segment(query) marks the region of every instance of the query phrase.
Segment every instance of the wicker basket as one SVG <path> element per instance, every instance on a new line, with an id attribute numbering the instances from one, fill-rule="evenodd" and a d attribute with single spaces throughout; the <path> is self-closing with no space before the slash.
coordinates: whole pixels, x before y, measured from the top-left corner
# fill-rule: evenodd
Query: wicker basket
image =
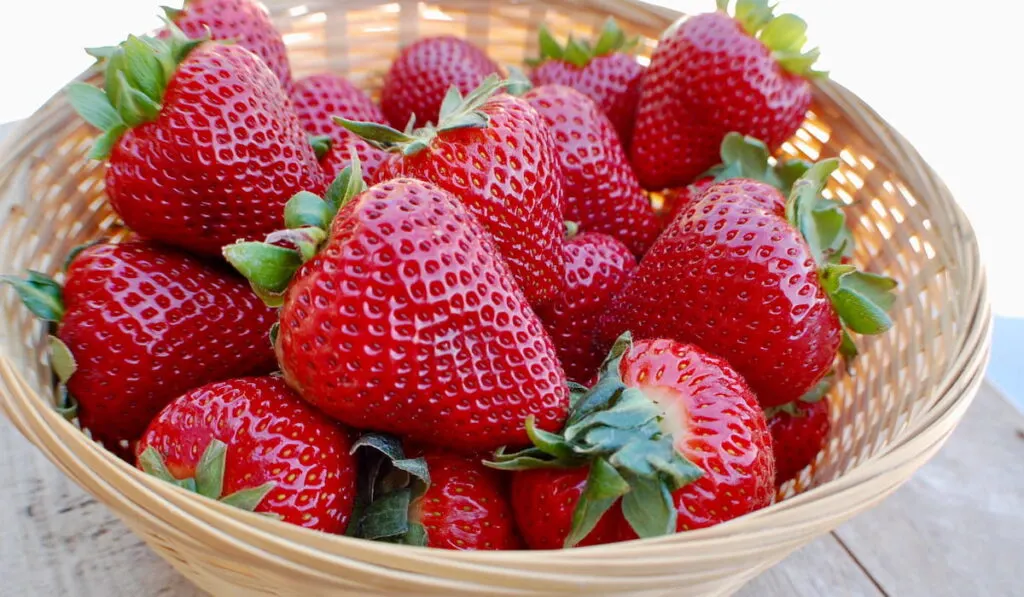
<path id="1" fill-rule="evenodd" d="M 894 311 L 895 329 L 880 338 L 862 340 L 865 354 L 830 396 L 834 429 L 829 446 L 785 493 L 793 496 L 769 508 L 717 527 L 653 540 L 557 552 L 464 553 L 396 546 L 315 533 L 223 506 L 148 477 L 103 451 L 52 410 L 53 383 L 45 354 L 45 330 L 7 289 L 0 294 L 0 405 L 17 427 L 69 476 L 110 507 L 155 550 L 200 587 L 214 594 L 287 594 L 532 595 L 596 593 L 678 595 L 728 594 L 797 548 L 884 499 L 939 449 L 967 408 L 982 379 L 988 352 L 990 317 L 977 243 L 970 226 L 941 181 L 910 145 L 852 93 L 832 82 L 821 82 L 809 120 L 784 150 L 801 157 L 839 156 L 843 162 L 828 191 L 851 205 L 860 262 L 902 281 L 902 296 Z M 265 0 L 288 43 L 297 76 L 330 69 L 374 90 L 398 47 L 420 36 L 451 32 L 468 37 L 504 64 L 517 64 L 536 53 L 537 26 L 545 21 L 557 35 L 593 33 L 610 13 L 642 39 L 641 52 L 649 54 L 659 34 L 677 16 L 668 11 L 621 0 L 446 1 L 436 3 L 311 0 Z M 19 272 L 29 267 L 54 272 L 70 248 L 119 226 L 103 197 L 102 165 L 85 158 L 94 134 L 59 96 L 50 101 L 13 135 L 0 155 L 0 236 L 4 241 L 0 273 Z"/>

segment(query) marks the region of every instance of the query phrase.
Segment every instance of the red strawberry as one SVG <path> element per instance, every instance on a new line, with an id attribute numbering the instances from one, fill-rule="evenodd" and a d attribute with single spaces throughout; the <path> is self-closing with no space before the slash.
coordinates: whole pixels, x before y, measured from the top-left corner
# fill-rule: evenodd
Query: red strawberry
<path id="1" fill-rule="evenodd" d="M 497 247 L 531 305 L 538 305 L 556 295 L 564 275 L 563 237 L 563 177 L 556 158 L 557 149 L 542 119 L 525 100 L 505 94 L 491 96 L 502 85 L 496 77 L 492 77 L 464 99 L 454 88 L 445 101 L 438 127 L 428 127 L 409 134 L 375 124 L 343 121 L 344 125 L 382 147 L 398 152 L 379 169 L 377 180 L 409 177 L 431 182 L 456 196 L 493 236 Z"/>
<path id="2" fill-rule="evenodd" d="M 775 187 L 742 178 L 713 185 L 663 233 L 613 301 L 599 328 L 600 340 L 608 344 L 627 329 L 639 338 L 669 338 L 692 343 L 723 357 L 744 376 L 766 409 L 793 401 L 809 390 L 827 373 L 843 341 L 846 353 L 856 352 L 843 327 L 860 334 L 882 333 L 892 325 L 886 312 L 894 300 L 895 281 L 838 263 L 850 238 L 841 209 L 818 195 L 837 163 L 833 160 L 816 165 L 796 185 L 788 205 Z"/>
<path id="3" fill-rule="evenodd" d="M 565 181 L 565 219 L 578 223 L 584 232 L 598 232 L 614 236 L 625 243 L 635 255 L 642 256 L 657 237 L 660 227 L 649 200 L 639 184 L 610 122 L 591 99 L 568 87 L 553 85 L 537 87 L 522 96 L 542 117 L 550 128 Z"/>
<path id="4" fill-rule="evenodd" d="M 593 100 L 610 120 L 620 139 L 623 147 L 628 148 L 631 142 L 641 81 L 645 68 L 627 51 L 633 42 L 628 41 L 614 19 L 609 19 L 594 47 L 574 40 L 571 36 L 563 48 L 542 25 L 540 32 L 541 57 L 530 77 L 536 85 L 561 85 L 573 88 Z"/>
<path id="5" fill-rule="evenodd" d="M 499 66 L 489 58 L 484 51 L 467 41 L 450 35 L 420 39 L 403 49 L 391 66 L 384 79 L 381 99 L 383 112 L 392 126 L 398 129 L 404 129 L 413 117 L 422 125 L 431 122 L 436 123 L 446 93 L 454 86 L 463 94 L 468 94 L 480 85 L 488 76 L 499 72 Z"/>
<path id="6" fill-rule="evenodd" d="M 252 52 L 262 59 L 276 76 L 285 90 L 290 90 L 292 84 L 291 71 L 287 55 L 287 50 L 282 37 L 261 5 L 252 0 L 185 0 L 184 7 L 179 9 L 164 8 L 168 18 L 190 38 L 197 39 L 209 36 L 215 40 L 231 41 Z M 169 33 L 163 32 L 162 36 L 166 38 Z"/>
<path id="7" fill-rule="evenodd" d="M 323 249 L 315 252 L 325 232 L 309 227 L 291 231 L 306 261 L 291 281 L 278 273 L 299 267 L 299 253 L 269 244 L 243 243 L 226 248 L 225 255 L 265 294 L 284 291 L 280 331 L 276 344 L 279 362 L 290 385 L 321 410 L 351 426 L 398 434 L 412 441 L 445 445 L 466 452 L 529 443 L 524 427 L 526 416 L 535 415 L 544 429 L 557 429 L 565 419 L 568 402 L 566 383 L 551 342 L 480 224 L 457 199 L 432 184 L 403 178 L 380 184 L 348 200 L 362 189 L 353 175 L 344 198 L 330 204 L 345 204 L 334 219 Z M 294 201 L 309 199 L 309 194 L 300 194 Z M 320 226 L 328 226 L 328 212 Z"/>
<path id="8" fill-rule="evenodd" d="M 817 388 L 797 401 L 767 411 L 768 423 L 773 439 L 773 447 L 777 468 L 776 485 L 779 486 L 792 479 L 813 462 L 826 444 L 831 427 L 829 403 L 825 395 L 832 386 L 832 379 L 829 375 Z"/>
<path id="9" fill-rule="evenodd" d="M 303 78 L 296 82 L 291 97 L 293 105 L 301 123 L 308 133 L 330 139 L 330 146 L 320 160 L 326 174 L 332 179 L 350 163 L 353 150 L 358 156 L 367 177 L 372 178 L 378 167 L 389 156 L 386 152 L 372 146 L 364 140 L 334 122 L 333 117 L 338 116 L 352 120 L 387 123 L 380 109 L 367 94 L 342 77 L 330 74 L 322 74 Z"/>
<path id="10" fill-rule="evenodd" d="M 572 238 L 566 244 L 566 278 L 563 290 L 555 299 L 538 307 L 536 313 L 544 323 L 558 351 L 558 355 L 569 379 L 582 383 L 589 381 L 597 371 L 604 356 L 594 342 L 600 316 L 604 313 L 615 293 L 625 282 L 629 273 L 636 265 L 635 259 L 623 244 L 611 237 L 600 234 L 585 234 Z"/>
<path id="11" fill-rule="evenodd" d="M 97 244 L 83 250 L 70 260 L 63 288 L 41 274 L 30 272 L 27 281 L 6 277 L 37 316 L 57 323 L 53 362 L 70 395 L 77 400 L 80 423 L 111 450 L 121 451 L 121 442 L 136 440 L 159 410 L 182 393 L 206 383 L 247 374 L 267 372 L 276 367 L 267 335 L 276 315 L 255 297 L 244 282 L 224 270 L 172 250 L 136 240 L 118 244 Z"/>
<path id="12" fill-rule="evenodd" d="M 110 157 L 105 182 L 111 204 L 128 226 L 142 235 L 204 255 L 218 255 L 221 247 L 240 238 L 260 237 L 280 227 L 282 206 L 298 190 L 321 191 L 326 181 L 311 146 L 276 77 L 258 57 L 241 47 L 184 40 L 179 33 L 164 41 L 129 38 L 108 59 L 105 91 L 78 82 L 69 88 L 71 101 L 82 117 L 105 132 L 94 145 L 92 157 Z M 174 70 L 165 84 L 166 68 Z"/>
<path id="13" fill-rule="evenodd" d="M 511 500 L 518 528 L 529 549 L 562 549 L 570 533 L 574 511 L 587 484 L 588 470 L 585 466 L 580 468 L 557 469 L 545 468 L 522 470 L 514 473 L 511 491 Z M 619 541 L 625 523 L 620 508 L 616 507 L 608 511 L 588 534 L 576 544 L 580 547 L 610 543 Z"/>
<path id="14" fill-rule="evenodd" d="M 331 533 L 344 533 L 354 506 L 356 469 L 354 458 L 349 454 L 350 442 L 346 432 L 325 416 L 300 400 L 278 376 L 235 379 L 203 386 L 174 400 L 152 421 L 138 445 L 138 466 L 150 474 L 205 495 L 250 511 L 272 514 L 291 524 Z"/>
<path id="15" fill-rule="evenodd" d="M 534 433 L 535 448 L 512 454 L 498 453 L 492 466 L 513 470 L 562 466 L 572 467 L 589 466 L 585 487 L 579 496 L 565 495 L 566 503 L 577 502 L 572 513 L 565 505 L 542 522 L 546 530 L 534 528 L 541 520 L 524 524 L 519 517 L 521 529 L 530 546 L 573 546 L 597 527 L 600 541 L 611 540 L 607 525 L 622 515 L 629 524 L 619 524 L 616 540 L 655 536 L 711 526 L 767 506 L 773 497 L 775 472 L 769 430 L 757 400 L 741 377 L 726 362 L 695 347 L 670 340 L 649 340 L 632 344 L 628 334 L 619 339 L 602 368 L 602 376 L 595 386 L 578 397 L 562 434 Z M 579 469 L 551 472 L 528 483 L 524 491 L 513 491 L 513 507 L 517 513 L 536 512 L 549 499 L 538 481 L 557 487 L 575 484 L 582 477 Z"/>
<path id="16" fill-rule="evenodd" d="M 735 19 L 725 13 L 729 0 L 719 0 L 719 12 L 683 18 L 666 31 L 659 43 L 643 81 L 632 145 L 632 160 L 643 187 L 653 190 L 688 185 L 717 162 L 719 148 L 726 133 L 734 131 L 760 139 L 773 151 L 797 131 L 811 102 L 811 88 L 808 78 L 821 75 L 811 69 L 819 50 L 801 53 L 806 40 L 806 24 L 793 14 L 775 17 L 767 0 L 748 1 Z"/>
<path id="17" fill-rule="evenodd" d="M 759 140 L 731 132 L 723 140 L 720 152 L 721 162 L 696 181 L 687 186 L 667 190 L 664 194 L 664 202 L 659 213 L 665 227 L 681 213 L 687 211 L 713 183 L 739 178 L 755 180 L 770 184 L 781 190 L 786 196 L 790 193 L 794 182 L 806 173 L 811 166 L 809 162 L 797 159 L 778 159 L 772 165 L 767 147 Z"/>
<path id="18" fill-rule="evenodd" d="M 470 457 L 435 448 L 420 446 L 405 450 L 396 438 L 380 434 L 366 434 L 356 442 L 355 448 L 373 448 L 361 451 L 360 509 L 350 534 L 362 538 L 454 550 L 513 550 L 521 547 L 507 494 L 505 481 L 498 472 L 485 467 L 478 457 Z"/>

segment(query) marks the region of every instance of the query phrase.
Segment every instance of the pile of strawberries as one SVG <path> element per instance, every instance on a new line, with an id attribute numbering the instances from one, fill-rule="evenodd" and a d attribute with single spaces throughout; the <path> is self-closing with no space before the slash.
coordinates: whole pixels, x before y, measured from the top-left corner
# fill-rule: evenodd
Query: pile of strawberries
<path id="1" fill-rule="evenodd" d="M 810 163 L 771 157 L 799 127 L 809 106 L 816 50 L 804 53 L 806 24 L 794 15 L 774 15 L 766 0 L 719 1 L 718 11 L 681 20 L 665 32 L 646 69 L 629 52 L 632 43 L 612 21 L 593 43 L 540 33 L 541 58 L 531 64 L 532 81 L 455 36 L 423 39 L 403 49 L 385 77 L 380 105 L 339 75 L 323 74 L 293 81 L 281 37 L 253 0 L 190 0 L 156 36 L 131 37 L 116 47 L 92 50 L 106 70 L 101 88 L 77 82 L 67 90 L 80 116 L 101 131 L 91 156 L 106 161 L 106 196 L 133 236 L 120 243 L 93 243 L 69 255 L 61 285 L 39 273 L 7 278 L 35 314 L 53 323 L 51 360 L 60 382 L 59 407 L 95 440 L 148 473 L 213 499 L 327 533 L 452 549 L 540 549 L 606 543 L 707 527 L 770 505 L 779 486 L 815 460 L 829 433 L 828 392 L 834 369 L 857 354 L 853 336 L 887 331 L 896 281 L 857 270 L 843 206 L 821 195 L 837 161 Z"/>

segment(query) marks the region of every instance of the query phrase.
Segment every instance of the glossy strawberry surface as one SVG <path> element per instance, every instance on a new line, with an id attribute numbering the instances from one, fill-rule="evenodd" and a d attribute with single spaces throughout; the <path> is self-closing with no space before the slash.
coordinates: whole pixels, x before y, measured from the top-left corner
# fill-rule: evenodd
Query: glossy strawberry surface
<path id="1" fill-rule="evenodd" d="M 794 478 L 805 468 L 813 462 L 826 443 L 831 427 L 829 404 L 828 400 L 823 398 L 815 402 L 797 401 L 793 403 L 793 412 L 779 410 L 767 420 L 773 437 L 774 452 L 777 465 L 777 486 Z"/>
<path id="2" fill-rule="evenodd" d="M 479 458 L 443 453 L 428 453 L 425 457 L 430 476 L 430 486 L 423 495 L 415 499 L 410 506 L 410 520 L 421 523 L 426 531 L 427 547 L 458 550 L 508 550 L 521 548 L 522 543 L 518 535 L 506 487 L 506 481 L 498 471 L 484 467 Z"/>
<path id="3" fill-rule="evenodd" d="M 334 417 L 354 427 L 398 434 L 409 440 L 443 445 L 466 452 L 528 443 L 524 425 L 527 415 L 535 415 L 540 428 L 558 430 L 566 415 L 568 399 L 564 376 L 551 342 L 478 220 L 453 196 L 430 183 L 402 179 L 376 185 L 347 204 L 334 219 L 326 246 L 300 269 L 285 294 L 277 350 L 281 366 L 290 384 L 307 400 Z"/>
<path id="4" fill-rule="evenodd" d="M 171 249 L 136 240 L 118 244 L 99 244 L 84 250 L 73 259 L 67 271 L 63 294 L 65 313 L 56 335 L 70 348 L 78 368 L 68 381 L 68 392 L 78 400 L 81 426 L 90 430 L 93 436 L 115 450 L 120 441 L 135 441 L 153 418 L 167 403 L 192 388 L 231 377 L 271 371 L 276 366 L 268 335 L 276 314 L 255 297 L 246 282 L 222 268 L 210 265 Z"/>
<path id="5" fill-rule="evenodd" d="M 645 70 L 632 55 L 617 53 L 594 57 L 584 66 L 580 67 L 563 60 L 549 60 L 538 66 L 531 74 L 532 81 L 537 85 L 561 85 L 570 87 L 592 99 L 611 122 L 623 146 L 628 148 L 631 142 L 640 90 L 640 82 Z"/>
<path id="6" fill-rule="evenodd" d="M 290 89 L 292 82 L 291 71 L 283 38 L 274 26 L 264 8 L 253 0 L 186 0 L 184 8 L 173 17 L 173 22 L 190 38 L 200 38 L 208 36 L 212 39 L 229 41 L 249 50 L 261 58 L 279 79 L 283 88 Z"/>
<path id="7" fill-rule="evenodd" d="M 784 217 L 784 201 L 779 191 L 767 184 L 736 178 L 710 187 L 698 202 L 672 222 L 638 266 L 602 320 L 600 338 L 607 347 L 623 332 L 629 330 L 638 339 L 669 338 L 693 344 L 725 358 L 746 379 L 766 409 L 798 399 L 827 373 L 839 348 L 842 332 L 838 316 L 820 284 L 816 263 L 806 242 Z"/>
<path id="8" fill-rule="evenodd" d="M 511 487 L 511 500 L 520 532 L 529 549 L 561 549 L 570 531 L 574 509 L 585 487 L 588 475 L 588 467 L 566 469 L 544 468 L 514 472 Z M 603 544 L 618 541 L 625 523 L 620 508 L 616 505 L 604 515 L 594 528 L 577 546 L 583 546 Z"/>
<path id="9" fill-rule="evenodd" d="M 609 236 L 591 233 L 577 236 L 566 242 L 566 278 L 562 292 L 552 300 L 537 308 L 536 312 L 544 323 L 558 351 L 558 355 L 569 379 L 585 384 L 595 375 L 605 355 L 597 345 L 595 338 L 598 322 L 629 273 L 636 265 L 636 259 L 622 243 Z"/>
<path id="10" fill-rule="evenodd" d="M 491 234 L 497 247 L 530 304 L 537 305 L 553 297 L 558 291 L 564 275 L 563 232 L 563 176 L 556 157 L 558 150 L 541 117 L 525 100 L 507 95 L 498 95 L 488 100 L 480 110 L 489 117 L 487 128 L 466 128 L 441 132 L 431 140 L 427 148 L 412 155 L 395 154 L 379 170 L 377 180 L 409 177 L 431 182 L 456 196 Z"/>
<path id="11" fill-rule="evenodd" d="M 662 207 L 657 212 L 664 228 L 666 227 L 680 215 L 688 210 L 715 181 L 713 177 L 707 176 L 700 178 L 690 185 L 666 190 L 663 194 L 664 200 Z"/>
<path id="12" fill-rule="evenodd" d="M 638 341 L 621 361 L 620 372 L 626 386 L 639 388 L 663 410 L 662 429 L 673 433 L 676 450 L 703 471 L 703 476 L 671 494 L 677 510 L 677 532 L 712 526 L 767 506 L 774 496 L 775 467 L 770 433 L 763 413 L 756 398 L 740 375 L 723 360 L 692 346 L 669 340 Z M 621 539 L 636 537 L 627 526 Z"/>
<path id="13" fill-rule="evenodd" d="M 331 74 L 319 74 L 296 80 L 291 98 L 297 115 L 305 130 L 311 134 L 331 137 L 331 149 L 320 160 L 326 175 L 330 181 L 352 161 L 353 151 L 358 156 L 365 177 L 372 179 L 378 167 L 388 156 L 387 152 L 376 148 L 335 122 L 332 117 L 340 117 L 352 120 L 380 123 L 386 123 L 383 113 L 368 95 L 343 77 Z"/>
<path id="14" fill-rule="evenodd" d="M 499 72 L 499 66 L 488 57 L 484 51 L 466 40 L 447 35 L 421 39 L 404 48 L 392 64 L 384 79 L 381 102 L 383 111 L 389 123 L 398 130 L 404 130 L 411 117 L 415 114 L 417 126 L 422 126 L 430 122 L 436 124 L 442 102 L 449 89 L 454 86 L 465 95 L 477 87 L 488 75 Z"/>
<path id="15" fill-rule="evenodd" d="M 326 181 L 308 139 L 276 77 L 257 56 L 241 47 L 206 43 L 191 52 L 178 67 L 163 96 L 162 106 L 156 119 L 127 130 L 113 148 L 106 173 L 106 191 L 115 210 L 130 228 L 142 235 L 204 255 L 219 255 L 222 247 L 239 239 L 259 239 L 282 226 L 283 205 L 299 190 L 322 191 Z"/>
<path id="16" fill-rule="evenodd" d="M 138 453 L 151 446 L 162 456 L 170 473 L 179 480 L 194 476 L 201 456 L 213 439 L 227 445 L 223 482 L 223 495 L 272 483 L 273 487 L 256 507 L 254 511 L 275 514 L 289 523 L 330 533 L 342 533 L 346 530 L 354 503 L 356 470 L 354 457 L 349 454 L 350 439 L 342 428 L 298 398 L 278 376 L 234 379 L 207 385 L 189 392 L 170 403 L 152 422 L 139 443 Z"/>
<path id="17" fill-rule="evenodd" d="M 548 85 L 535 88 L 523 96 L 543 118 L 549 127 L 565 182 L 565 219 L 578 223 L 582 231 L 608 234 L 624 242 L 636 256 L 642 256 L 654 241 L 660 229 L 650 202 L 636 178 L 611 123 L 594 102 L 583 94 L 568 87 L 557 85 Z"/>
<path id="18" fill-rule="evenodd" d="M 762 140 L 773 151 L 798 130 L 811 103 L 811 87 L 806 79 L 783 70 L 764 43 L 748 34 L 740 23 L 723 13 L 709 13 L 682 20 L 666 32 L 655 51 L 643 80 L 630 156 L 638 176 L 645 188 L 656 190 L 687 185 L 718 162 L 719 147 L 725 134 L 733 131 Z"/>

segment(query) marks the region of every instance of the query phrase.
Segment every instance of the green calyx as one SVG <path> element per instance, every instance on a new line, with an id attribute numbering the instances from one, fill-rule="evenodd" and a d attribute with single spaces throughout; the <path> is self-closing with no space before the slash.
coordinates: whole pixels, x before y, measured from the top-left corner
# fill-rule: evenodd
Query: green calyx
<path id="1" fill-rule="evenodd" d="M 785 70 L 796 75 L 811 78 L 826 77 L 827 73 L 814 70 L 813 66 L 820 56 L 820 49 L 816 48 L 807 51 L 803 49 L 807 42 L 807 23 L 796 15 L 790 14 L 774 15 L 775 6 L 767 0 L 736 0 L 733 17 L 740 23 L 748 34 L 760 40 L 771 51 L 774 58 Z M 730 0 L 717 0 L 718 11 L 729 13 Z"/>
<path id="2" fill-rule="evenodd" d="M 823 198 L 822 193 L 829 177 L 840 165 L 837 159 L 829 159 L 817 163 L 794 183 L 786 208 L 787 219 L 801 234 L 808 244 L 817 263 L 821 285 L 829 297 L 844 327 L 840 353 L 850 359 L 858 354 L 850 333 L 873 335 L 884 333 L 894 324 L 888 314 L 895 301 L 898 283 L 890 277 L 859 271 L 856 266 L 843 263 L 843 257 L 849 255 L 853 242 L 842 204 Z"/>
<path id="3" fill-rule="evenodd" d="M 361 166 L 357 156 L 353 155 L 353 162 L 340 173 L 328 188 L 323 198 L 306 191 L 299 192 L 286 203 L 284 213 L 285 229 L 269 234 L 263 242 L 242 241 L 223 247 L 222 252 L 226 260 L 247 279 L 258 296 L 269 306 L 280 306 L 283 302 L 283 294 L 301 265 L 315 256 L 327 238 L 327 231 L 337 213 L 342 207 L 367 188 L 361 174 Z"/>
<path id="4" fill-rule="evenodd" d="M 384 434 L 368 433 L 358 439 L 351 448 L 351 454 L 358 454 L 359 460 L 356 503 L 346 535 L 372 540 L 421 546 L 426 546 L 426 531 L 409 510 L 412 502 L 430 487 L 430 475 L 424 458 L 406 458 L 401 442 L 397 438 Z"/>
<path id="5" fill-rule="evenodd" d="M 722 163 L 710 169 L 704 176 L 714 177 L 714 183 L 736 178 L 744 178 L 760 181 L 771 185 L 779 189 L 785 194 L 789 194 L 794 182 L 806 173 L 813 164 L 800 159 L 778 160 L 773 159 L 767 147 L 762 141 L 750 136 L 744 136 L 736 132 L 730 132 L 723 139 L 720 151 Z"/>
<path id="6" fill-rule="evenodd" d="M 562 433 L 552 433 L 536 428 L 533 417 L 527 419 L 526 430 L 535 447 L 512 453 L 499 450 L 487 465 L 501 470 L 524 470 L 538 468 L 573 468 L 589 466 L 589 474 L 586 486 L 574 512 L 572 526 L 565 543 L 566 547 L 574 546 L 591 532 L 605 512 L 621 499 L 624 516 L 641 538 L 675 533 L 677 513 L 671 494 L 702 476 L 703 472 L 676 450 L 674 436 L 663 432 L 659 422 L 665 413 L 639 389 L 625 385 L 618 369 L 623 356 L 632 346 L 631 336 L 626 332 L 615 344 L 601 368 L 599 381 L 589 390 L 576 386 L 570 388 L 574 402 Z"/>
<path id="7" fill-rule="evenodd" d="M 426 148 L 434 138 L 446 132 L 470 128 L 486 128 L 490 123 L 489 116 L 480 109 L 496 92 L 510 84 L 496 75 L 490 75 L 474 90 L 464 97 L 456 86 L 451 87 L 444 98 L 439 115 L 439 120 L 436 126 L 430 123 L 423 127 L 414 130 L 415 114 L 404 132 L 383 124 L 348 120 L 340 117 L 334 117 L 335 122 L 361 137 L 372 145 L 382 150 L 401 153 L 408 156 L 413 155 Z"/>
<path id="8" fill-rule="evenodd" d="M 214 439 L 207 446 L 200 458 L 193 477 L 178 479 L 171 474 L 159 452 L 150 445 L 139 457 L 139 463 L 145 473 L 187 490 L 241 509 L 252 512 L 274 488 L 275 484 L 271 482 L 252 488 L 240 490 L 224 496 L 223 491 L 227 446 L 221 441 Z"/>
<path id="9" fill-rule="evenodd" d="M 614 18 L 609 18 L 604 24 L 598 38 L 592 43 L 587 40 L 577 39 L 570 35 L 565 45 L 560 44 L 545 26 L 541 25 L 539 36 L 540 58 L 527 61 L 529 65 L 536 66 L 548 60 L 558 60 L 567 62 L 581 68 L 587 66 L 594 58 L 620 52 L 631 52 L 638 45 L 638 38 L 629 39 Z"/>
<path id="10" fill-rule="evenodd" d="M 332 141 L 330 135 L 310 135 L 309 138 L 310 143 L 313 149 L 317 160 L 321 160 L 330 150 L 332 146 Z"/>
<path id="11" fill-rule="evenodd" d="M 105 62 L 105 80 L 103 90 L 78 81 L 66 88 L 70 103 L 83 119 L 102 131 L 90 154 L 92 159 L 105 159 L 120 138 L 128 129 L 156 119 L 161 110 L 164 93 L 178 66 L 193 49 L 206 40 L 189 40 L 175 25 L 168 23 L 171 35 L 163 40 L 147 36 L 139 37 L 131 36 L 116 47 L 94 48 L 89 53 Z"/>
<path id="12" fill-rule="evenodd" d="M 6 283 L 13 287 L 26 307 L 35 315 L 43 320 L 58 323 L 63 319 L 65 311 L 62 295 L 62 287 L 53 279 L 38 271 L 29 270 L 25 278 L 21 278 L 14 276 L 0 276 L 0 283 Z"/>
<path id="13" fill-rule="evenodd" d="M 764 413 L 766 418 L 769 419 L 779 414 L 784 413 L 794 417 L 801 417 L 806 416 L 804 411 L 800 410 L 800 403 L 804 403 L 811 404 L 819 402 L 825 398 L 836 382 L 837 375 L 835 371 L 831 371 L 809 391 L 795 401 L 778 406 L 765 409 Z"/>

